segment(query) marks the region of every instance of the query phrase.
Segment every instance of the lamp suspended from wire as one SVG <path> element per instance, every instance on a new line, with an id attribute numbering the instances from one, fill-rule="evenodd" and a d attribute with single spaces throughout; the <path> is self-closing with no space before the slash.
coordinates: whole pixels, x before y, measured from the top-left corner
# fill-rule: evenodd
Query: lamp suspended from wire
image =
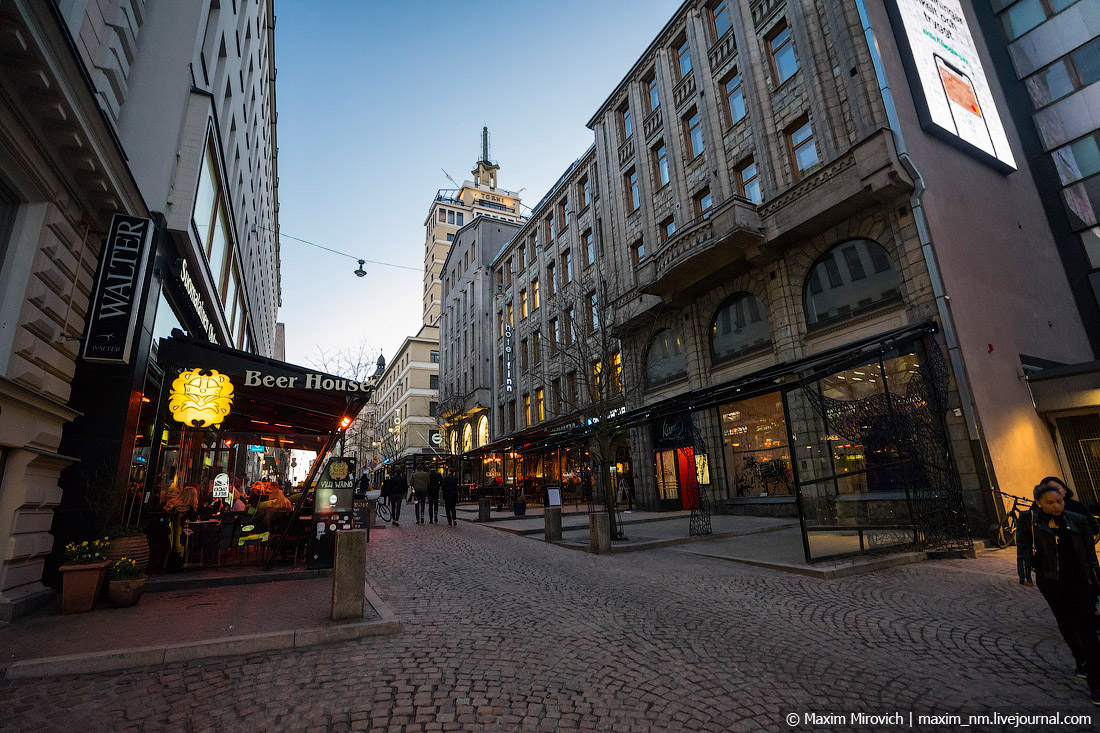
<path id="1" fill-rule="evenodd" d="M 367 273 L 363 267 L 365 263 L 365 260 L 359 258 L 358 262 L 359 266 L 354 272 L 355 275 L 361 278 L 364 277 Z"/>

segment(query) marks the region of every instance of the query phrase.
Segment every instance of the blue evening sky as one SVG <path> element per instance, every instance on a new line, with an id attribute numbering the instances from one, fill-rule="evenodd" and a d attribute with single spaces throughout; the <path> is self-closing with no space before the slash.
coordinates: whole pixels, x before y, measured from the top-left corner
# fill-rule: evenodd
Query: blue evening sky
<path id="1" fill-rule="evenodd" d="M 276 94 L 281 232 L 364 258 L 415 267 L 416 271 L 368 264 L 366 278 L 355 277 L 356 261 L 282 238 L 282 305 L 277 318 L 286 324 L 288 362 L 315 362 L 318 347 L 331 351 L 364 343 L 391 358 L 404 338 L 417 332 L 422 322 L 424 219 L 437 188 L 452 188 L 441 168 L 460 183 L 468 178 L 478 156 L 480 128 L 489 126 L 492 157 L 500 163 L 499 186 L 521 192 L 524 203 L 532 207 L 594 139 L 585 124 L 680 5 L 678 0 L 564 0 L 556 2 L 462 2 L 354 0 L 276 0 Z"/>

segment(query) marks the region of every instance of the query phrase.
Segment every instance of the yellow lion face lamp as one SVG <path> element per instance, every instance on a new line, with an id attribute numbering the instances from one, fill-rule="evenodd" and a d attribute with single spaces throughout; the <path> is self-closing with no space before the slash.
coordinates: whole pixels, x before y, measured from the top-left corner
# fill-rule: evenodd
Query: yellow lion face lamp
<path id="1" fill-rule="evenodd" d="M 220 425 L 225 417 L 230 413 L 233 397 L 234 387 L 228 376 L 215 370 L 192 369 L 182 372 L 172 383 L 168 408 L 176 421 L 192 427 L 215 427 Z"/>

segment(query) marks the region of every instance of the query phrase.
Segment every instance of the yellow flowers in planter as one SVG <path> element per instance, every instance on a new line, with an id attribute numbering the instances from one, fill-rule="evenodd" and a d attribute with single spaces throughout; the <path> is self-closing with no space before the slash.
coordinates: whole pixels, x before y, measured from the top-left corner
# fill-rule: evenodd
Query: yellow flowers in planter
<path id="1" fill-rule="evenodd" d="M 109 570 L 109 578 L 112 580 L 133 580 L 143 577 L 144 573 L 139 567 L 135 560 L 124 556 L 112 565 Z"/>
<path id="2" fill-rule="evenodd" d="M 106 552 L 110 542 L 109 538 L 105 537 L 99 540 L 95 540 L 70 543 L 66 545 L 65 552 L 66 564 L 86 564 L 102 562 L 106 559 Z"/>

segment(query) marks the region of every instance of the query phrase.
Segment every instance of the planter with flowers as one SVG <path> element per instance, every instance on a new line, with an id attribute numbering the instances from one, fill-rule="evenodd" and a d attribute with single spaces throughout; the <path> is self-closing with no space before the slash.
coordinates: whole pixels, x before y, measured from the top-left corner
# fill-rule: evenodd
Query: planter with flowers
<path id="1" fill-rule="evenodd" d="M 143 570 L 136 561 L 130 558 L 124 557 L 113 564 L 109 570 L 108 596 L 112 606 L 116 608 L 133 606 L 137 604 L 145 588 L 146 578 Z"/>
<path id="2" fill-rule="evenodd" d="M 106 537 L 102 539 L 66 544 L 65 553 L 66 563 L 59 568 L 63 575 L 62 594 L 62 613 L 84 613 L 93 609 L 102 587 L 107 567 L 106 551 L 110 541 Z"/>

